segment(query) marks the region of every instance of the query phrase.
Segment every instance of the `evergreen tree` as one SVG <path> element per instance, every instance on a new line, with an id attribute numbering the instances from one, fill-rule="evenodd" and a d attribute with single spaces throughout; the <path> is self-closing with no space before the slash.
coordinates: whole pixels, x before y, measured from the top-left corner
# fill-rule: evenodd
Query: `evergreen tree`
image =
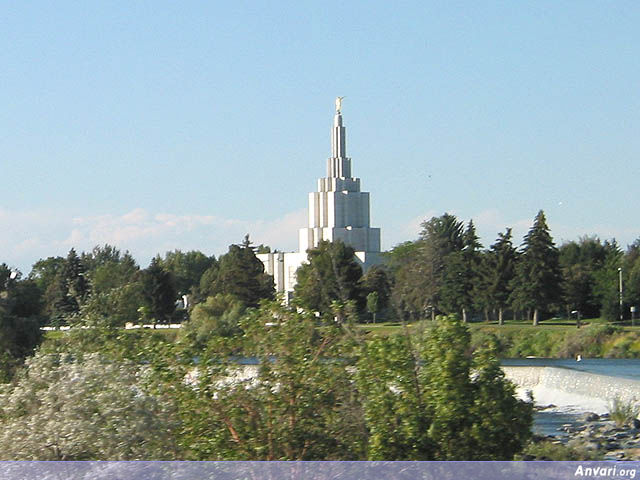
<path id="1" fill-rule="evenodd" d="M 68 253 L 63 271 L 63 275 L 67 283 L 69 295 L 79 307 L 85 301 L 90 292 L 90 284 L 85 274 L 86 270 L 84 265 L 73 248 Z"/>
<path id="2" fill-rule="evenodd" d="M 86 270 L 84 265 L 74 249 L 72 247 L 63 263 L 59 266 L 53 278 L 48 285 L 44 296 L 48 312 L 55 323 L 62 323 L 79 312 L 81 307 L 88 298 L 90 291 L 90 284 L 86 276 Z"/>
<path id="3" fill-rule="evenodd" d="M 463 249 L 465 245 L 463 222 L 458 220 L 455 216 L 448 213 L 446 213 L 439 217 L 433 217 L 428 221 L 421 223 L 422 229 L 420 235 L 420 239 L 426 241 L 444 257 L 449 254 Z"/>
<path id="4" fill-rule="evenodd" d="M 541 313 L 546 311 L 561 300 L 561 275 L 558 250 L 555 246 L 546 223 L 544 212 L 541 209 L 535 218 L 533 225 L 525 237 L 520 261 L 517 266 L 516 285 L 514 291 L 514 299 L 522 306 L 533 308 L 533 326 L 538 325 Z"/>
<path id="5" fill-rule="evenodd" d="M 500 233 L 497 239 L 485 256 L 482 266 L 481 282 L 483 291 L 484 304 L 487 309 L 492 309 L 494 308 L 498 310 L 498 323 L 502 326 L 504 309 L 507 307 L 512 290 L 514 276 L 517 257 L 517 253 L 515 248 L 512 243 L 512 237 L 511 228 L 507 228 L 505 233 Z"/>
<path id="6" fill-rule="evenodd" d="M 257 307 L 261 299 L 273 299 L 275 293 L 273 278 L 264 272 L 264 265 L 256 256 L 247 235 L 242 244 L 230 246 L 227 254 L 220 257 L 216 275 L 212 285 L 207 290 L 208 295 L 223 294 L 231 294 L 238 300 L 248 307 Z M 208 272 L 211 268 L 204 274 L 209 278 Z"/>
<path id="7" fill-rule="evenodd" d="M 441 298 L 440 304 L 445 313 L 461 313 L 463 322 L 467 322 L 468 313 L 474 302 L 474 290 L 479 272 L 481 246 L 472 219 L 461 236 L 462 244 L 462 249 L 458 251 L 451 251 L 444 259 L 444 269 L 440 296 Z"/>
<path id="8" fill-rule="evenodd" d="M 155 257 L 148 268 L 142 272 L 143 296 L 145 303 L 146 310 L 151 317 L 153 323 L 169 323 L 173 313 L 175 312 L 176 291 L 172 275 L 168 272 L 160 265 L 160 261 Z"/>

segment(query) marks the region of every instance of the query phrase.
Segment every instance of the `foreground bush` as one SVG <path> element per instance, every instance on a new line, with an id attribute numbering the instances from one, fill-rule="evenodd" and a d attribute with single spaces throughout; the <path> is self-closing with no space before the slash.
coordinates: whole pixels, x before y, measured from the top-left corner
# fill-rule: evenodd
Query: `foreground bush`
<path id="1" fill-rule="evenodd" d="M 509 460 L 524 447 L 529 438 L 532 421 L 532 403 L 516 399 L 514 386 L 506 379 L 500 367 L 493 347 L 482 349 L 472 358 L 467 354 L 470 350 L 470 335 L 467 327 L 454 317 L 439 317 L 435 327 L 428 330 L 422 338 L 411 339 L 408 335 L 374 339 L 363 346 L 357 365 L 357 384 L 360 389 L 368 432 L 368 459 L 376 460 Z"/>
<path id="2" fill-rule="evenodd" d="M 25 368 L 19 373 L 13 383 L 0 386 L 0 460 L 147 460 L 176 459 L 176 451 L 173 435 L 175 428 L 174 414 L 165 398 L 155 396 L 146 391 L 143 372 L 138 366 L 128 363 L 113 363 L 96 354 L 78 358 L 63 354 L 38 354 L 26 362 Z"/>
<path id="3" fill-rule="evenodd" d="M 511 459 L 529 439 L 532 414 L 531 405 L 514 398 L 514 387 L 505 379 L 492 348 L 481 350 L 472 358 L 468 328 L 454 318 L 441 318 L 421 335 L 364 340 L 350 322 L 351 309 L 336 304 L 344 321 L 323 325 L 318 318 L 269 302 L 246 312 L 233 329 L 219 328 L 218 318 L 206 317 L 200 335 L 184 335 L 175 343 L 166 343 L 156 331 L 131 333 L 110 329 L 74 330 L 28 361 L 13 383 L 0 387 L 0 458 L 10 460 L 133 460 L 138 459 L 225 460 L 476 460 Z"/>

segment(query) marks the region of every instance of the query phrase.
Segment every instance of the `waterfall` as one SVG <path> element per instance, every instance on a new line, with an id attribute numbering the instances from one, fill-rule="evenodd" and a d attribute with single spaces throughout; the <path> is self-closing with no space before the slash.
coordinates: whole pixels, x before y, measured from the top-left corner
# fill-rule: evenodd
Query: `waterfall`
<path id="1" fill-rule="evenodd" d="M 640 381 L 636 380 L 597 374 L 560 367 L 536 366 L 503 366 L 506 377 L 518 387 L 518 393 L 521 397 L 525 397 L 527 391 L 532 391 L 536 405 L 555 405 L 558 409 L 570 412 L 590 411 L 601 414 L 607 412 L 614 398 L 618 398 L 623 402 L 640 402 Z"/>

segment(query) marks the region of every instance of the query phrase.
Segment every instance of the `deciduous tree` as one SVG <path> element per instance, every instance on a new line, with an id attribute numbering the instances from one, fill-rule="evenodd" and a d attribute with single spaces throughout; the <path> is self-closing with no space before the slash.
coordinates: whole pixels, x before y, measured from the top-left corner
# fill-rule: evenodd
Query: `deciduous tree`
<path id="1" fill-rule="evenodd" d="M 516 399 L 514 386 L 506 380 L 493 351 L 484 350 L 473 358 L 469 357 L 470 335 L 468 329 L 456 317 L 439 317 L 436 326 L 427 330 L 422 338 L 399 336 L 369 340 L 364 346 L 357 364 L 357 385 L 361 393 L 368 432 L 368 460 L 511 460 L 514 454 L 521 450 L 531 434 L 532 404 Z"/>
<path id="2" fill-rule="evenodd" d="M 124 362 L 118 363 L 95 354 L 86 355 L 81 358 L 66 354 L 38 354 L 27 362 L 26 366 L 13 384 L 0 385 L 0 459 L 5 460 L 165 460 L 180 458 L 174 438 L 177 426 L 169 397 L 155 395 L 146 389 L 140 366 Z"/>
<path id="3" fill-rule="evenodd" d="M 321 241 L 316 248 L 308 250 L 308 263 L 302 265 L 297 272 L 297 282 L 294 292 L 294 297 L 299 304 L 305 308 L 325 314 L 331 312 L 331 304 L 335 301 L 345 304 L 350 301 L 355 302 L 359 311 L 363 310 L 365 301 L 359 282 L 362 276 L 362 270 L 354 258 L 354 249 L 338 240 L 334 242 Z"/>

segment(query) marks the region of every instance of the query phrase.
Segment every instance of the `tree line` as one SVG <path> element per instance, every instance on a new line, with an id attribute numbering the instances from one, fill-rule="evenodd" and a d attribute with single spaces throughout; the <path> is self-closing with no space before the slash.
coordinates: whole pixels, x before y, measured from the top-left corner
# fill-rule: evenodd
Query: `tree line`
<path id="1" fill-rule="evenodd" d="M 260 300 L 274 298 L 273 279 L 264 273 L 262 264 L 256 257 L 248 236 L 242 243 L 230 246 L 228 252 L 217 259 L 197 251 L 184 252 L 177 250 L 153 258 L 147 268 L 142 269 L 130 254 L 109 245 L 95 247 L 92 251 L 79 254 L 72 248 L 66 257 L 51 257 L 37 261 L 27 276 L 5 264 L 0 264 L 0 371 L 8 375 L 42 340 L 41 326 L 58 326 L 123 327 L 127 322 L 156 324 L 185 321 L 189 314 L 189 304 L 194 305 L 216 295 L 231 296 L 245 307 L 257 307 Z M 186 305 L 178 299 L 187 294 L 189 299 Z"/>
<path id="2" fill-rule="evenodd" d="M 640 303 L 640 239 L 636 240 L 624 253 L 616 241 L 587 236 L 555 246 L 544 212 L 540 210 L 520 247 L 514 245 L 511 228 L 499 233 L 494 243 L 486 249 L 481 245 L 473 221 L 466 223 L 447 213 L 424 222 L 418 240 L 403 243 L 384 253 L 384 266 L 371 268 L 364 276 L 353 259 L 353 250 L 339 242 L 332 244 L 324 242 L 309 252 L 309 262 L 299 269 L 295 297 L 300 306 L 321 312 L 331 312 L 331 305 L 351 303 L 365 320 L 378 313 L 385 318 L 413 321 L 445 314 L 459 315 L 463 320 L 497 321 L 500 325 L 508 318 L 532 321 L 534 325 L 551 316 L 582 318 L 603 317 L 611 321 L 629 317 L 630 307 Z M 620 304 L 620 282 L 623 286 L 622 300 Z"/>
<path id="3" fill-rule="evenodd" d="M 401 243 L 384 254 L 385 263 L 364 273 L 355 260 L 353 249 L 340 242 L 321 242 L 318 247 L 309 251 L 309 261 L 298 270 L 294 298 L 295 306 L 329 317 L 340 317 L 353 310 L 362 321 L 433 318 L 439 314 L 456 314 L 465 321 L 478 320 L 504 322 L 506 318 L 528 319 L 535 324 L 552 315 L 582 317 L 629 318 L 629 307 L 640 304 L 640 238 L 623 251 L 615 241 L 586 236 L 556 247 L 543 211 L 539 211 L 521 246 L 515 246 L 509 227 L 486 249 L 480 243 L 472 220 L 466 224 L 449 213 L 424 221 L 418 240 Z M 227 312 L 226 324 L 219 327 L 232 332 L 240 312 L 249 307 L 257 307 L 261 300 L 275 298 L 273 282 L 254 253 L 269 247 L 253 246 L 248 236 L 242 242 L 230 246 L 228 252 L 218 258 L 196 251 L 173 251 L 154 257 L 147 268 L 141 268 L 130 254 L 109 245 L 95 247 L 92 251 L 79 254 L 72 248 L 66 257 L 51 257 L 37 261 L 27 277 L 4 264 L 0 265 L 0 316 L 5 346 L 0 361 L 8 366 L 39 341 L 39 327 L 49 325 L 123 326 L 127 323 L 158 323 L 181 322 L 191 315 L 205 323 L 217 320 L 221 311 Z M 175 302 L 184 295 L 188 297 L 188 303 Z M 622 306 L 620 302 L 620 279 L 623 285 Z"/>
<path id="4" fill-rule="evenodd" d="M 439 312 L 460 314 L 464 318 L 472 317 L 484 320 L 496 320 L 502 325 L 507 311 L 512 318 L 529 319 L 536 325 L 543 319 L 553 315 L 563 316 L 602 317 L 612 321 L 623 317 L 629 319 L 629 307 L 640 302 L 640 263 L 638 263 L 640 243 L 638 238 L 624 253 L 615 240 L 602 241 L 596 237 L 585 236 L 576 241 L 565 242 L 559 248 L 555 245 L 543 211 L 539 211 L 520 248 L 513 244 L 512 231 L 508 227 L 487 250 L 479 242 L 472 220 L 465 225 L 453 215 L 445 214 L 423 223 L 419 240 L 401 245 L 390 252 L 388 265 L 395 279 L 393 292 L 395 303 L 406 317 L 418 318 Z M 620 305 L 620 278 L 624 288 Z"/>

